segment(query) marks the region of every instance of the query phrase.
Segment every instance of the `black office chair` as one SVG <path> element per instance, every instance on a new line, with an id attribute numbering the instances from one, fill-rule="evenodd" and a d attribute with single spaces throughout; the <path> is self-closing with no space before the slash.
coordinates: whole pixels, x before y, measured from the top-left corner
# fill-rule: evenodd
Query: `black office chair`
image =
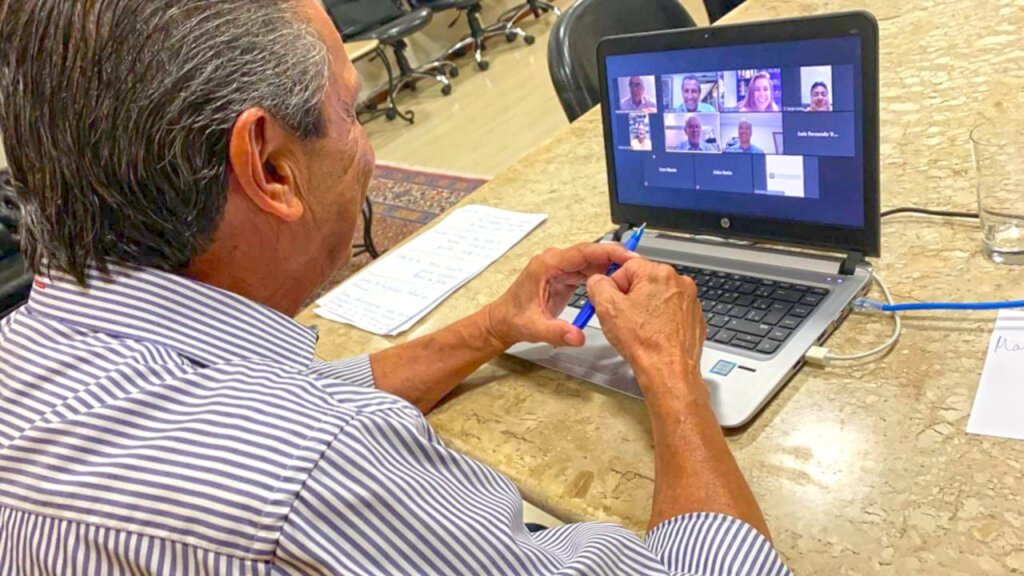
<path id="1" fill-rule="evenodd" d="M 19 248 L 17 236 L 21 216 L 19 207 L 8 170 L 0 170 L 0 318 L 8 314 L 27 300 L 31 287 L 33 275 L 28 268 Z"/>
<path id="2" fill-rule="evenodd" d="M 498 19 L 499 22 L 505 22 L 516 23 L 524 16 L 530 13 L 538 19 L 545 13 L 551 13 L 558 17 L 561 15 L 561 10 L 552 4 L 543 0 L 528 0 L 506 10 Z"/>
<path id="3" fill-rule="evenodd" d="M 482 10 L 482 0 L 409 0 L 410 5 L 415 8 L 428 8 L 437 13 L 452 10 L 456 11 L 457 15 L 452 25 L 464 14 L 468 21 L 470 32 L 442 54 L 441 59 L 447 60 L 461 55 L 472 47 L 476 64 L 480 70 L 488 70 L 489 62 L 483 58 L 483 53 L 486 49 L 486 41 L 493 37 L 504 36 L 508 42 L 513 42 L 517 38 L 521 37 L 529 46 L 535 42 L 535 37 L 526 33 L 523 29 L 517 26 L 514 20 L 502 20 L 490 25 L 484 25 L 479 17 Z"/>
<path id="4" fill-rule="evenodd" d="M 394 100 L 397 92 L 406 86 L 415 89 L 415 81 L 419 79 L 432 79 L 441 84 L 442 95 L 449 95 L 452 89 L 448 76 L 458 76 L 458 67 L 444 59 L 437 59 L 415 68 L 411 65 L 405 52 L 408 46 L 404 40 L 427 26 L 432 20 L 433 12 L 426 8 L 408 11 L 396 0 L 324 0 L 324 7 L 339 31 L 343 39 L 356 41 L 374 39 L 380 42 L 375 58 L 381 60 L 388 76 L 387 91 L 387 106 L 382 113 L 390 120 L 401 118 L 411 124 L 414 120 L 414 113 L 401 111 Z M 392 48 L 398 73 L 393 68 L 384 47 Z M 375 117 L 378 113 L 370 105 L 369 110 Z"/>
<path id="5" fill-rule="evenodd" d="M 579 0 L 560 16 L 553 29 L 549 40 L 548 53 L 549 73 L 565 113 L 570 123 L 598 104 L 600 100 L 597 60 L 597 45 L 602 38 L 615 35 L 694 27 L 696 23 L 678 0 Z"/>

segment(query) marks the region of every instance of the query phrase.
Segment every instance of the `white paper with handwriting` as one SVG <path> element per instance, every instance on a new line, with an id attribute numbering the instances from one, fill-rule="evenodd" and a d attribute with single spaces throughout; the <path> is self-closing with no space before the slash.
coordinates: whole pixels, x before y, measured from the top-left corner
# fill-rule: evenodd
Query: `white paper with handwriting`
<path id="1" fill-rule="evenodd" d="M 387 254 L 318 300 L 316 314 L 327 319 L 349 324 L 377 334 L 394 335 L 405 331 L 453 292 L 482 271 L 546 219 L 546 214 L 520 213 L 479 205 L 470 205 L 455 210 L 441 222 L 400 248 Z"/>
<path id="2" fill-rule="evenodd" d="M 967 427 L 967 432 L 972 433 L 1018 439 L 1024 439 L 1024 310 L 1004 310 L 999 313 L 991 339 L 987 357 Z"/>

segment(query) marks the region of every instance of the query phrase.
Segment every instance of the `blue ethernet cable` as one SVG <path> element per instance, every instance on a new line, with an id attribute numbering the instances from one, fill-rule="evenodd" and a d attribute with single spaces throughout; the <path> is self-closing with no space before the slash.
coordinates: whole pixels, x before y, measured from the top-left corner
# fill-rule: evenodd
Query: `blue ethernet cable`
<path id="1" fill-rule="evenodd" d="M 870 310 L 884 312 L 897 312 L 931 310 L 954 310 L 965 311 L 992 310 L 1016 308 L 1024 308 L 1024 300 L 1008 301 L 963 303 L 943 302 L 931 302 L 900 304 L 891 304 L 868 298 L 861 298 L 854 302 L 854 308 L 862 310 Z"/>

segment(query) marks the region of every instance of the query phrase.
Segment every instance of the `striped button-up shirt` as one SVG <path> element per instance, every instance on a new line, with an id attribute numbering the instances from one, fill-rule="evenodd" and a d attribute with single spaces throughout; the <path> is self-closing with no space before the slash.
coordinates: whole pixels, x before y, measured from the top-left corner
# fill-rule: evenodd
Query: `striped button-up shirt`
<path id="1" fill-rule="evenodd" d="M 619 525 L 583 522 L 529 534 L 523 525 L 521 497 L 513 484 L 494 470 L 445 447 L 414 405 L 376 389 L 367 357 L 327 363 L 314 359 L 315 333 L 285 316 L 236 295 L 172 274 L 118 265 L 108 277 L 90 270 L 87 290 L 61 274 L 37 279 L 28 303 L 0 322 L 0 575 L 192 574 L 788 574 L 769 542 L 741 520 L 718 514 L 686 514 L 661 523 L 642 540 Z"/>

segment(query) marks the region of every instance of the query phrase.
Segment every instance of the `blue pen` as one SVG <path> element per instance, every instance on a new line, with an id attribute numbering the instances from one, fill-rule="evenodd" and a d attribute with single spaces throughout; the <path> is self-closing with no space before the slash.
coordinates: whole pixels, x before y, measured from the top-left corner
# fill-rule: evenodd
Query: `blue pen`
<path id="1" fill-rule="evenodd" d="M 595 313 L 594 307 L 588 298 L 587 302 L 580 311 L 574 320 L 573 325 L 581 329 L 585 328 Z M 644 223 L 625 241 L 624 247 L 631 251 L 635 251 L 638 246 L 645 229 L 646 223 Z M 606 273 L 607 277 L 611 275 L 621 267 L 617 264 L 613 263 L 608 269 Z"/>

